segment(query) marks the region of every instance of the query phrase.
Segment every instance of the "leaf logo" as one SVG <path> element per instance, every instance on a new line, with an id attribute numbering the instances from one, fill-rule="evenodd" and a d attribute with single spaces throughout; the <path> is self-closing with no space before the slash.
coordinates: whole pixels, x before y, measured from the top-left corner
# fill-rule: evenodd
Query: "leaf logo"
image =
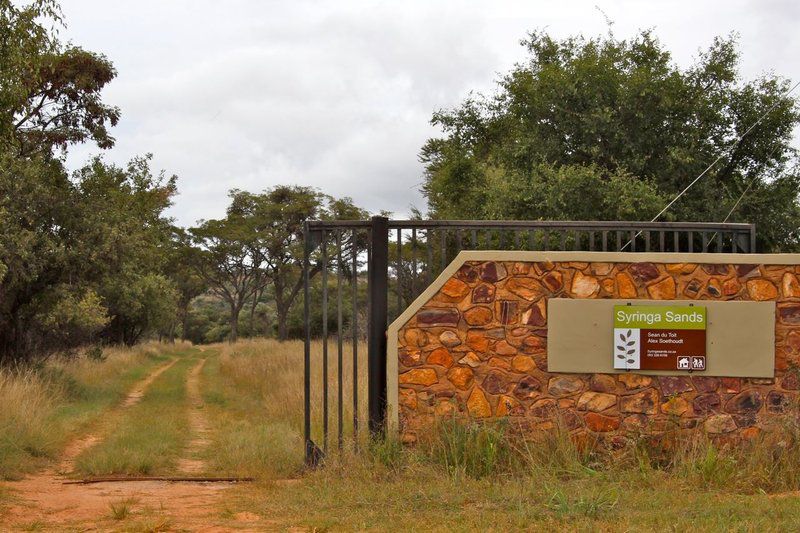
<path id="1" fill-rule="evenodd" d="M 626 334 L 620 333 L 619 336 L 619 340 L 616 346 L 615 354 L 618 359 L 622 359 L 628 364 L 634 364 L 636 360 L 631 357 L 636 351 L 634 347 L 635 343 L 633 336 L 632 330 L 629 329 Z"/>

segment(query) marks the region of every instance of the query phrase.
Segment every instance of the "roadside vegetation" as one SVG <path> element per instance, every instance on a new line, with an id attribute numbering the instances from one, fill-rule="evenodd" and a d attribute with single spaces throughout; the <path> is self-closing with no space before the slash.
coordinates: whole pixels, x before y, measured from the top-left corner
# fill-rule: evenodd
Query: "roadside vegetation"
<path id="1" fill-rule="evenodd" d="M 0 369 L 0 478 L 13 479 L 44 466 L 57 457 L 65 444 L 91 427 L 108 408 L 120 402 L 132 384 L 143 378 L 156 366 L 169 359 L 165 354 L 175 346 L 148 343 L 132 348 L 111 348 L 91 357 L 84 353 L 72 358 L 55 358 L 39 365 Z"/>

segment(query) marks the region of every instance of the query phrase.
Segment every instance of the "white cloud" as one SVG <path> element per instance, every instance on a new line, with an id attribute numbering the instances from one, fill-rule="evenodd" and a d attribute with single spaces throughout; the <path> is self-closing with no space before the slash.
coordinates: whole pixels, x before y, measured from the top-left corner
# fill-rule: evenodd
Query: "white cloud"
<path id="1" fill-rule="evenodd" d="M 229 188 L 259 190 L 282 182 L 314 185 L 333 195 L 348 195 L 365 208 L 405 214 L 411 205 L 425 207 L 417 188 L 423 171 L 416 158 L 424 141 L 436 132 L 427 124 L 434 109 L 456 105 L 471 90 L 490 91 L 496 78 L 525 56 L 518 43 L 528 30 L 545 28 L 556 36 L 604 33 L 607 29 L 595 1 L 553 3 L 524 1 L 358 2 L 164 1 L 111 2 L 96 0 L 62 0 L 69 26 L 64 35 L 76 44 L 107 54 L 120 73 L 104 94 L 107 102 L 122 107 L 123 121 L 116 130 L 117 144 L 106 157 L 122 163 L 134 155 L 152 151 L 155 165 L 179 176 L 180 194 L 171 213 L 184 225 L 223 214 Z M 716 35 L 739 31 L 743 53 L 742 71 L 750 78 L 768 70 L 791 77 L 798 75 L 796 26 L 800 9 L 793 1 L 698 2 L 602 2 L 599 7 L 614 21 L 613 32 L 628 37 L 641 28 L 652 28 L 684 65 Z M 83 146 L 73 150 L 68 162 L 74 167 L 98 150 Z"/>

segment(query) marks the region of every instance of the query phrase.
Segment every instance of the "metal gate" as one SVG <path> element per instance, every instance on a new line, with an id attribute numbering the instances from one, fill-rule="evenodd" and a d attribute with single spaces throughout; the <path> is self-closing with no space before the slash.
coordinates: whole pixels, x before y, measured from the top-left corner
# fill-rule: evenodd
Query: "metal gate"
<path id="1" fill-rule="evenodd" d="M 545 221 L 457 221 L 389 220 L 383 216 L 361 221 L 310 221 L 306 223 L 304 238 L 304 433 L 307 463 L 315 466 L 328 452 L 335 429 L 335 446 L 340 450 L 346 445 L 357 448 L 366 438 L 384 431 L 386 408 L 386 330 L 389 322 L 401 313 L 432 281 L 461 250 L 572 250 L 596 251 L 721 252 L 755 253 L 755 226 L 751 224 Z M 362 431 L 366 419 L 369 432 Z"/>

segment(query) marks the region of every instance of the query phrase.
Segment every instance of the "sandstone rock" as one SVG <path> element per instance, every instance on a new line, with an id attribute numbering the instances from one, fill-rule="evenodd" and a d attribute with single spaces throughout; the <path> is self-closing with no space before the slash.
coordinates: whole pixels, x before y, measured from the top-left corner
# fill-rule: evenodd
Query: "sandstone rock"
<path id="1" fill-rule="evenodd" d="M 651 377 L 639 374 L 626 373 L 624 374 L 619 374 L 618 377 L 619 381 L 624 385 L 626 389 L 630 390 L 647 387 L 652 384 L 652 379 Z"/>
<path id="2" fill-rule="evenodd" d="M 591 267 L 591 272 L 598 276 L 605 276 L 609 274 L 612 270 L 614 266 L 612 263 L 593 263 Z"/>
<path id="3" fill-rule="evenodd" d="M 403 432 L 401 436 L 401 442 L 405 445 L 411 446 L 412 445 L 416 443 L 417 439 L 417 437 L 415 433 L 411 432 Z"/>
<path id="4" fill-rule="evenodd" d="M 452 355 L 450 353 L 446 348 L 437 348 L 430 353 L 427 358 L 426 362 L 430 365 L 435 365 L 442 366 L 446 368 L 450 368 L 454 364 Z"/>
<path id="5" fill-rule="evenodd" d="M 572 261 L 567 263 L 567 266 L 574 269 L 579 270 L 584 270 L 589 267 L 589 263 L 587 262 L 582 262 Z"/>
<path id="6" fill-rule="evenodd" d="M 459 360 L 459 363 L 474 368 L 479 366 L 482 362 L 480 358 L 473 352 L 469 352 Z"/>
<path id="7" fill-rule="evenodd" d="M 620 272 L 615 277 L 618 294 L 619 297 L 625 299 L 636 298 L 638 293 L 637 292 L 636 286 L 633 280 L 629 274 L 625 272 Z"/>
<path id="8" fill-rule="evenodd" d="M 424 308 L 418 312 L 416 316 L 417 322 L 420 326 L 455 326 L 458 324 L 460 317 L 459 313 L 456 309 L 448 308 Z"/>
<path id="9" fill-rule="evenodd" d="M 620 411 L 626 413 L 639 413 L 652 415 L 656 413 L 659 396 L 657 391 L 651 388 L 635 394 L 620 397 Z"/>
<path id="10" fill-rule="evenodd" d="M 737 426 L 731 415 L 720 414 L 722 415 L 713 415 L 707 418 L 704 424 L 704 428 L 708 433 L 715 434 L 727 433 L 735 430 Z"/>
<path id="11" fill-rule="evenodd" d="M 482 306 L 475 306 L 464 312 L 463 316 L 468 325 L 475 326 L 481 326 L 489 324 L 493 319 L 493 313 L 490 308 Z"/>
<path id="12" fill-rule="evenodd" d="M 800 324 L 800 304 L 789 304 L 787 305 L 782 305 L 778 307 L 778 311 L 780 322 L 784 324 L 795 325 Z"/>
<path id="13" fill-rule="evenodd" d="M 503 358 L 499 357 L 492 357 L 489 361 L 488 366 L 495 368 L 500 368 L 506 370 L 511 370 L 511 366 L 510 362 Z"/>
<path id="14" fill-rule="evenodd" d="M 525 413 L 525 407 L 516 399 L 510 396 L 502 395 L 499 399 L 496 411 L 496 416 L 500 417 L 505 416 L 523 416 Z"/>
<path id="15" fill-rule="evenodd" d="M 550 378 L 548 385 L 548 390 L 551 395 L 556 397 L 565 396 L 579 392 L 583 387 L 583 382 L 580 377 L 569 375 L 557 376 Z"/>
<path id="16" fill-rule="evenodd" d="M 645 262 L 643 263 L 634 263 L 629 266 L 628 270 L 633 277 L 640 282 L 645 283 L 657 279 L 660 275 L 657 267 L 653 263 Z"/>
<path id="17" fill-rule="evenodd" d="M 555 268 L 555 264 L 551 261 L 547 261 L 534 263 L 534 267 L 537 273 L 537 274 L 541 275 Z"/>
<path id="18" fill-rule="evenodd" d="M 489 339 L 483 330 L 469 330 L 467 333 L 466 344 L 472 349 L 478 352 L 486 352 L 489 348 Z"/>
<path id="19" fill-rule="evenodd" d="M 718 378 L 712 377 L 692 376 L 692 381 L 696 390 L 701 393 L 711 392 L 716 391 L 719 387 L 720 381 Z"/>
<path id="20" fill-rule="evenodd" d="M 721 385 L 725 392 L 732 393 L 739 392 L 741 389 L 741 378 L 722 377 L 721 380 Z"/>
<path id="21" fill-rule="evenodd" d="M 684 288 L 683 293 L 687 296 L 691 298 L 696 298 L 700 291 L 702 287 L 701 282 L 697 279 L 693 279 L 688 282 Z"/>
<path id="22" fill-rule="evenodd" d="M 662 280 L 648 286 L 647 289 L 649 295 L 652 299 L 661 300 L 665 300 L 674 299 L 676 295 L 676 287 L 675 280 L 671 277 L 667 277 Z"/>
<path id="23" fill-rule="evenodd" d="M 513 394 L 521 400 L 528 400 L 538 396 L 541 386 L 540 381 L 531 376 L 525 376 L 519 381 L 514 389 Z"/>
<path id="24" fill-rule="evenodd" d="M 438 378 L 436 372 L 432 369 L 423 368 L 421 369 L 414 369 L 400 374 L 398 380 L 399 384 L 410 384 L 428 386 L 438 382 Z"/>
<path id="25" fill-rule="evenodd" d="M 448 380 L 457 388 L 462 390 L 466 390 L 473 384 L 474 378 L 473 372 L 470 368 L 457 366 L 448 370 L 447 375 Z"/>
<path id="26" fill-rule="evenodd" d="M 706 292 L 713 297 L 718 297 L 722 295 L 722 286 L 719 280 L 715 278 L 711 278 L 708 282 L 706 288 Z"/>
<path id="27" fill-rule="evenodd" d="M 723 284 L 722 289 L 723 295 L 729 297 L 738 294 L 742 287 L 737 278 L 733 278 L 726 280 Z"/>
<path id="28" fill-rule="evenodd" d="M 688 392 L 693 390 L 691 381 L 688 377 L 676 376 L 659 376 L 658 379 L 663 396 L 672 396 L 679 393 Z"/>
<path id="29" fill-rule="evenodd" d="M 495 288 L 493 285 L 483 284 L 475 288 L 472 295 L 472 303 L 489 303 L 495 300 Z"/>
<path id="30" fill-rule="evenodd" d="M 428 334 L 424 331 L 417 328 L 407 328 L 404 333 L 403 336 L 407 345 L 411 347 L 423 347 L 429 344 L 429 338 Z"/>
<path id="31" fill-rule="evenodd" d="M 719 395 L 715 393 L 706 393 L 696 396 L 693 402 L 694 411 L 699 415 L 703 415 L 711 413 L 718 413 L 721 409 L 721 399 Z"/>
<path id="32" fill-rule="evenodd" d="M 526 262 L 515 262 L 512 269 L 512 275 L 518 275 L 527 276 L 530 272 L 531 264 Z"/>
<path id="33" fill-rule="evenodd" d="M 761 430 L 757 427 L 750 427 L 742 430 L 741 432 L 741 436 L 743 439 L 751 441 L 757 438 L 760 434 Z"/>
<path id="34" fill-rule="evenodd" d="M 494 283 L 505 278 L 507 275 L 507 271 L 505 267 L 502 263 L 493 262 L 489 262 L 482 265 L 480 277 L 484 281 L 490 283 Z"/>
<path id="35" fill-rule="evenodd" d="M 758 411 L 763 405 L 763 401 L 760 393 L 755 390 L 747 390 L 738 394 L 726 402 L 725 411 L 729 413 L 753 413 Z"/>
<path id="36" fill-rule="evenodd" d="M 476 386 L 471 393 L 467 401 L 467 408 L 470 415 L 474 418 L 485 418 L 490 417 L 492 413 L 490 405 L 485 395 L 481 389 Z"/>
<path id="37" fill-rule="evenodd" d="M 672 397 L 661 405 L 661 411 L 665 414 L 675 416 L 682 416 L 690 411 L 690 406 L 687 400 L 681 397 Z"/>
<path id="38" fill-rule="evenodd" d="M 781 383 L 781 387 L 785 390 L 796 390 L 800 389 L 800 378 L 796 372 L 790 372 L 784 376 Z"/>
<path id="39" fill-rule="evenodd" d="M 771 391 L 767 397 L 767 411 L 774 413 L 781 413 L 786 412 L 792 403 L 792 397 L 787 393 L 776 391 Z"/>
<path id="40" fill-rule="evenodd" d="M 543 305 L 535 304 L 522 313 L 522 323 L 527 325 L 540 326 L 544 326 L 546 323 L 546 312 Z"/>
<path id="41" fill-rule="evenodd" d="M 588 429 L 595 432 L 607 432 L 617 430 L 620 425 L 620 419 L 617 417 L 606 416 L 595 412 L 588 412 L 584 417 L 584 421 Z"/>
<path id="42" fill-rule="evenodd" d="M 647 416 L 642 414 L 632 414 L 624 418 L 622 422 L 622 427 L 627 431 L 640 431 L 645 429 L 649 424 L 649 420 Z"/>
<path id="43" fill-rule="evenodd" d="M 600 287 L 599 282 L 596 277 L 587 275 L 585 275 L 579 271 L 576 271 L 571 284 L 571 292 L 574 297 L 581 298 L 590 298 L 597 294 Z"/>
<path id="44" fill-rule="evenodd" d="M 509 391 L 511 387 L 510 379 L 504 372 L 497 370 L 491 370 L 484 379 L 482 385 L 483 389 L 490 394 L 503 394 Z"/>
<path id="45" fill-rule="evenodd" d="M 737 427 L 742 428 L 750 427 L 756 425 L 757 421 L 757 417 L 756 413 L 747 413 L 745 414 L 734 414 L 730 416 L 732 416 Z"/>
<path id="46" fill-rule="evenodd" d="M 437 403 L 435 407 L 434 412 L 437 416 L 442 417 L 449 417 L 453 415 L 458 412 L 458 408 L 454 401 L 450 400 L 442 400 Z"/>
<path id="47" fill-rule="evenodd" d="M 697 269 L 697 264 L 689 263 L 677 263 L 671 264 L 664 265 L 668 273 L 677 275 L 680 274 L 689 274 L 693 272 Z"/>
<path id="48" fill-rule="evenodd" d="M 468 263 L 461 266 L 456 274 L 459 279 L 468 283 L 474 283 L 479 277 L 479 272 L 473 264 Z"/>
<path id="49" fill-rule="evenodd" d="M 535 335 L 530 335 L 523 340 L 522 346 L 522 350 L 526 353 L 531 354 L 539 352 L 546 348 L 546 339 L 542 339 L 542 338 Z"/>
<path id="50" fill-rule="evenodd" d="M 761 278 L 756 279 L 747 280 L 747 289 L 751 299 L 759 301 L 770 300 L 777 298 L 778 294 L 777 288 L 775 287 L 773 283 L 768 280 Z"/>
<path id="51" fill-rule="evenodd" d="M 535 278 L 521 277 L 511 277 L 505 284 L 505 289 L 510 292 L 528 301 L 532 301 L 537 300 L 543 296 L 545 291 L 541 284 Z"/>
<path id="52" fill-rule="evenodd" d="M 724 276 L 728 274 L 729 270 L 728 265 L 724 264 L 705 264 L 701 267 L 706 273 L 712 276 Z"/>
<path id="53" fill-rule="evenodd" d="M 577 408 L 580 410 L 585 410 L 599 412 L 604 411 L 616 405 L 617 399 L 615 395 L 599 392 L 584 392 L 577 401 Z"/>
<path id="54" fill-rule="evenodd" d="M 781 284 L 782 288 L 783 296 L 786 298 L 793 298 L 800 297 L 800 282 L 795 274 L 789 273 L 788 272 L 783 275 Z"/>
<path id="55" fill-rule="evenodd" d="M 528 356 L 518 355 L 513 358 L 511 365 L 514 370 L 521 373 L 527 373 L 532 371 L 536 369 L 536 364 L 532 357 Z"/>
<path id="56" fill-rule="evenodd" d="M 533 403 L 529 411 L 532 416 L 539 418 L 549 418 L 555 416 L 558 412 L 557 402 L 553 399 L 548 398 L 539 400 Z"/>
<path id="57" fill-rule="evenodd" d="M 760 271 L 758 265 L 752 264 L 744 264 L 738 265 L 735 268 L 737 276 L 741 278 L 747 278 L 760 276 Z"/>
<path id="58" fill-rule="evenodd" d="M 445 282 L 440 291 L 444 295 L 451 299 L 459 300 L 465 297 L 469 293 L 470 289 L 469 285 L 457 278 L 451 278 Z"/>
<path id="59" fill-rule="evenodd" d="M 513 355 L 517 353 L 517 349 L 504 340 L 501 340 L 495 345 L 494 352 L 500 355 Z"/>
<path id="60" fill-rule="evenodd" d="M 417 394 L 413 389 L 401 388 L 399 390 L 398 401 L 400 405 L 407 408 L 412 410 L 416 410 L 418 405 Z"/>
<path id="61" fill-rule="evenodd" d="M 559 291 L 563 286 L 563 277 L 561 272 L 555 271 L 550 272 L 541 279 L 545 287 L 554 293 Z"/>
<path id="62" fill-rule="evenodd" d="M 441 344 L 447 347 L 454 347 L 460 345 L 461 341 L 458 335 L 455 331 L 449 330 L 444 330 L 439 336 L 439 340 Z"/>
<path id="63" fill-rule="evenodd" d="M 508 301 L 500 301 L 498 311 L 501 324 L 505 325 L 516 324 L 518 316 L 517 310 L 518 312 L 519 303 L 516 301 Z"/>
<path id="64" fill-rule="evenodd" d="M 402 348 L 398 350 L 398 355 L 400 363 L 404 366 L 407 367 L 417 366 L 421 364 L 421 352 L 418 350 L 411 350 Z"/>
<path id="65" fill-rule="evenodd" d="M 604 374 L 593 374 L 590 380 L 589 386 L 592 391 L 612 394 L 616 393 L 617 387 L 616 381 L 612 376 Z"/>
<path id="66" fill-rule="evenodd" d="M 800 353 L 800 331 L 796 330 L 792 330 L 787 334 L 785 343 L 790 353 Z"/>
<path id="67" fill-rule="evenodd" d="M 601 286 L 603 290 L 604 291 L 609 294 L 613 295 L 614 293 L 615 283 L 613 279 L 609 278 L 601 280 Z"/>

